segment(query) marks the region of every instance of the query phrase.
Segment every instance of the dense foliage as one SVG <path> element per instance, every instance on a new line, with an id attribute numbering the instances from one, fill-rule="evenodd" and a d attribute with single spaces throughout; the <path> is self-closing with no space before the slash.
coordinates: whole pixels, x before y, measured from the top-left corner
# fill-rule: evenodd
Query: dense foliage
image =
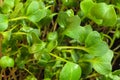
<path id="1" fill-rule="evenodd" d="M 120 71 L 117 65 L 120 67 L 117 61 L 120 57 L 120 17 L 120 0 L 0 0 L 0 80 L 7 80 L 5 79 L 12 80 L 120 80 Z"/>

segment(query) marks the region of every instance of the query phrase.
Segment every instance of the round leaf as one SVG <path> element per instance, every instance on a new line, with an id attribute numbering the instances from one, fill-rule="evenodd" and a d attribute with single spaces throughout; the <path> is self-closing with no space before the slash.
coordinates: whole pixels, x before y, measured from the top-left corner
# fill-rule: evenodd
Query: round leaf
<path id="1" fill-rule="evenodd" d="M 29 6 L 28 6 L 26 15 L 29 17 L 27 18 L 33 22 L 37 22 L 41 20 L 41 19 L 45 17 L 47 12 L 46 13 L 46 9 L 39 9 L 39 2 L 37 1 L 32 1 Z"/>
<path id="2" fill-rule="evenodd" d="M 14 60 L 11 58 L 7 56 L 3 56 L 0 60 L 0 66 L 3 68 L 9 67 L 13 67 L 14 65 Z"/>
<path id="3" fill-rule="evenodd" d="M 105 3 L 98 3 L 94 5 L 91 9 L 91 15 L 97 19 L 102 19 L 103 21 L 102 20 L 102 25 L 108 26 L 112 26 L 115 25 L 116 21 L 117 23 L 117 17 L 114 9 L 112 5 L 108 5 Z M 95 23 L 97 20 L 94 19 Z"/>
<path id="4" fill-rule="evenodd" d="M 25 14 L 30 15 L 32 13 L 33 13 L 39 9 L 39 3 L 36 1 L 32 1 L 28 7 L 27 9 L 27 13 Z"/>
<path id="5" fill-rule="evenodd" d="M 60 73 L 60 80 L 79 80 L 81 76 L 81 70 L 80 66 L 76 64 L 71 62 L 67 62 L 64 67 L 63 67 L 61 72 Z"/>

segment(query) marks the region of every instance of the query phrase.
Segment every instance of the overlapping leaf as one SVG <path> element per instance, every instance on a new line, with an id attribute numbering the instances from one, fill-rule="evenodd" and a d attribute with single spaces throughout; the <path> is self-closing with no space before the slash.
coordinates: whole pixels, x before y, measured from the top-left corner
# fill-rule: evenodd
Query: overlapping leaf
<path id="1" fill-rule="evenodd" d="M 37 29 L 32 28 L 27 26 L 24 26 L 19 30 L 26 33 L 27 37 L 27 41 L 30 46 L 32 43 L 36 43 L 40 42 L 39 38 L 40 34 L 40 31 Z"/>
<path id="2" fill-rule="evenodd" d="M 108 5 L 105 3 L 95 3 L 91 0 L 83 0 L 80 4 L 81 9 L 84 13 L 86 17 L 87 16 L 88 17 L 96 23 L 102 25 L 108 26 L 112 26 L 116 24 L 117 18 L 114 8 L 112 5 Z"/>
<path id="3" fill-rule="evenodd" d="M 99 33 L 95 31 L 94 31 L 90 33 L 89 34 L 86 39 L 85 42 L 85 46 L 88 52 L 89 53 L 94 56 L 100 56 L 106 53 L 109 49 L 107 45 L 104 41 L 101 40 L 101 37 Z"/>
<path id="4" fill-rule="evenodd" d="M 41 43 L 35 44 L 33 44 L 29 49 L 31 54 L 32 53 L 38 53 L 43 50 L 41 49 L 44 49 L 46 44 L 47 43 L 42 42 Z"/>
<path id="5" fill-rule="evenodd" d="M 23 7 L 23 3 L 18 3 L 15 7 L 15 8 L 11 15 L 9 16 L 12 17 L 12 18 L 18 16 L 16 15 L 20 14 L 20 12 Z"/>
<path id="6" fill-rule="evenodd" d="M 98 57 L 97 57 L 91 60 L 91 62 L 93 66 L 94 69 L 99 73 L 105 75 L 110 73 L 112 69 L 111 61 L 113 57 L 113 52 L 110 50 L 107 51 L 107 52 L 102 55 L 104 56 Z"/>
<path id="7" fill-rule="evenodd" d="M 96 31 L 92 31 L 92 28 L 91 30 L 90 26 L 83 27 L 79 26 L 75 25 L 77 26 L 72 25 L 70 26 L 68 26 L 65 31 L 65 33 L 64 31 L 65 35 L 69 36 L 69 37 L 74 39 L 83 44 L 85 44 L 86 51 L 93 56 L 100 56 L 107 52 L 109 48 L 108 48 L 107 44 L 103 41 L 102 40 L 100 34 Z M 75 22 L 71 23 L 74 24 L 74 23 Z"/>
<path id="8" fill-rule="evenodd" d="M 65 35 L 69 36 L 69 37 L 74 39 L 81 43 L 84 43 L 86 38 L 90 31 L 91 33 L 92 29 L 91 26 L 88 25 L 84 27 L 79 26 L 79 21 L 78 24 L 77 23 L 74 27 L 74 23 L 72 23 L 73 25 L 68 26 L 65 31 L 65 33 L 64 31 Z M 73 35 L 73 33 L 74 33 L 74 34 Z"/>
<path id="9" fill-rule="evenodd" d="M 62 12 L 61 11 L 58 15 L 57 21 L 61 28 L 65 28 L 65 27 L 67 24 L 67 18 L 68 18 L 70 17 L 66 14 L 68 13 Z"/>
<path id="10" fill-rule="evenodd" d="M 5 13 L 10 13 L 8 12 L 12 11 L 12 9 L 14 6 L 14 1 L 16 0 L 4 0 L 2 7 L 2 12 Z"/>
<path id="11" fill-rule="evenodd" d="M 92 71 L 92 67 L 91 63 L 87 63 L 83 62 L 85 63 L 80 63 L 80 65 L 83 71 L 82 72 L 83 75 L 85 76 L 91 73 Z"/>
<path id="12" fill-rule="evenodd" d="M 112 5 L 108 5 L 104 3 L 98 3 L 94 5 L 91 10 L 91 14 L 93 17 L 94 15 L 96 19 L 101 19 L 102 21 L 101 25 L 102 23 L 102 25 L 111 26 L 115 25 L 116 21 L 117 21 L 117 17 L 114 9 Z M 93 20 L 95 21 L 94 18 Z"/>

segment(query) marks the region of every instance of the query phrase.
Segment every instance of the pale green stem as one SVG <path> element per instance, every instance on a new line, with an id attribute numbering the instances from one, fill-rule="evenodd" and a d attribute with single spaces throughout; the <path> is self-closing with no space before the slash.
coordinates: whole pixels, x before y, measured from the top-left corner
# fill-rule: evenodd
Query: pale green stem
<path id="1" fill-rule="evenodd" d="M 34 76 L 33 73 L 32 73 L 26 68 L 23 69 L 26 71 L 31 75 Z"/>
<path id="2" fill-rule="evenodd" d="M 116 33 L 114 33 L 112 41 L 110 45 L 110 49 L 112 47 L 115 41 L 116 37 Z M 119 30 L 118 29 L 118 25 L 116 29 L 115 31 Z"/>
<path id="3" fill-rule="evenodd" d="M 98 73 L 94 73 L 86 77 L 86 79 L 90 79 L 90 78 L 99 76 L 99 74 Z"/>
<path id="4" fill-rule="evenodd" d="M 22 32 L 17 32 L 12 34 L 14 34 L 18 35 L 16 34 L 20 35 L 18 34 L 22 35 L 26 35 L 26 33 Z"/>
<path id="5" fill-rule="evenodd" d="M 116 36 L 113 36 L 112 42 L 111 42 L 110 47 L 110 49 L 113 45 L 116 38 Z"/>
<path id="6" fill-rule="evenodd" d="M 69 62 L 63 58 L 60 57 L 52 53 L 49 53 L 49 54 L 57 59 L 61 60 L 65 62 Z"/>
<path id="7" fill-rule="evenodd" d="M 23 16 L 22 17 L 12 18 L 14 19 L 9 19 L 9 21 L 15 21 L 25 19 L 27 19 L 27 17 Z"/>
<path id="8" fill-rule="evenodd" d="M 57 49 L 78 49 L 83 50 L 87 52 L 88 52 L 86 48 L 85 47 L 77 46 L 58 46 Z"/>

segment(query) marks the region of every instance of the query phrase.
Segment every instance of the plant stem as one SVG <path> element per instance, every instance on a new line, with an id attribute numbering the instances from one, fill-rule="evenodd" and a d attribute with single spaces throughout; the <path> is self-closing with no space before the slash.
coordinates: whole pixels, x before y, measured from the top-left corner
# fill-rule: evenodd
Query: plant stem
<path id="1" fill-rule="evenodd" d="M 58 46 L 57 49 L 78 49 L 83 50 L 87 52 L 88 52 L 86 48 L 82 46 L 83 47 L 79 46 Z"/>
<path id="2" fill-rule="evenodd" d="M 112 47 L 116 38 L 116 36 L 114 35 L 110 45 L 110 49 Z"/>
<path id="3" fill-rule="evenodd" d="M 26 70 L 30 75 L 35 76 L 26 68 L 24 68 L 25 72 Z"/>
<path id="4" fill-rule="evenodd" d="M 120 45 L 119 45 L 112 50 L 115 51 L 119 49 L 120 47 Z"/>
<path id="5" fill-rule="evenodd" d="M 14 19 L 9 19 L 9 21 L 15 21 L 25 19 L 27 19 L 27 17 L 23 16 L 22 17 L 12 18 Z"/>
<path id="6" fill-rule="evenodd" d="M 110 41 L 111 42 L 112 42 L 112 38 L 106 34 L 103 34 L 103 36 L 107 37 Z"/>
<path id="7" fill-rule="evenodd" d="M 19 35 L 26 35 L 26 33 L 24 32 L 17 32 L 12 34 Z"/>
<path id="8" fill-rule="evenodd" d="M 98 73 L 94 73 L 86 77 L 86 79 L 90 79 L 90 78 L 99 76 L 99 74 Z"/>
<path id="9" fill-rule="evenodd" d="M 120 54 L 118 52 L 116 56 L 115 56 L 113 61 L 112 62 L 112 67 L 114 65 L 116 61 L 120 56 Z"/>
<path id="10" fill-rule="evenodd" d="M 52 53 L 49 53 L 50 55 L 56 58 L 65 62 L 69 62 L 63 58 L 60 57 Z"/>
<path id="11" fill-rule="evenodd" d="M 116 37 L 116 32 L 118 29 L 118 25 L 113 36 L 112 42 L 111 42 L 110 47 L 110 49 L 113 45 L 115 41 Z"/>

